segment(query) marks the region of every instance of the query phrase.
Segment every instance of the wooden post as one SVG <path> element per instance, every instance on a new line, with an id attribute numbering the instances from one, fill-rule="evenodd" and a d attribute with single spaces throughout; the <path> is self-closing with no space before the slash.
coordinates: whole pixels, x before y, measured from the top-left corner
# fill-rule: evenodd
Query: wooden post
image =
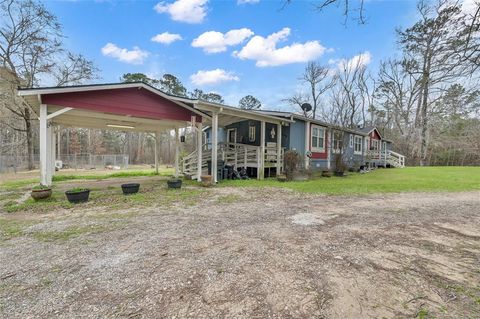
<path id="1" fill-rule="evenodd" d="M 159 132 L 155 132 L 155 144 L 154 151 L 155 169 L 155 173 L 158 174 L 159 174 L 159 163 L 158 152 L 159 148 L 160 134 Z"/>
<path id="2" fill-rule="evenodd" d="M 243 166 L 246 171 L 247 168 L 248 155 L 248 151 L 245 145 L 244 148 L 244 166 Z"/>
<path id="3" fill-rule="evenodd" d="M 56 136 L 55 127 L 51 127 L 51 169 L 51 176 L 53 176 L 55 175 L 55 171 L 56 153 Z"/>
<path id="4" fill-rule="evenodd" d="M 328 135 L 327 140 L 328 141 L 327 144 L 327 169 L 330 170 L 331 168 L 331 163 L 332 145 L 332 136 L 333 132 L 331 128 L 329 128 L 327 132 Z"/>
<path id="5" fill-rule="evenodd" d="M 179 173 L 179 165 L 180 147 L 180 140 L 179 129 L 177 128 L 175 128 L 175 177 L 177 177 L 178 179 Z"/>
<path id="6" fill-rule="evenodd" d="M 197 181 L 201 181 L 202 170 L 203 152 L 203 143 L 202 139 L 203 135 L 202 124 L 201 122 L 197 124 L 197 174 Z"/>
<path id="7" fill-rule="evenodd" d="M 310 122 L 306 121 L 305 124 L 305 151 L 304 155 L 305 161 L 305 168 L 308 169 L 309 167 L 309 158 L 306 154 L 310 149 Z"/>
<path id="8" fill-rule="evenodd" d="M 42 185 L 49 186 L 51 185 L 51 180 L 48 180 L 48 172 L 47 165 L 48 159 L 47 152 L 48 154 L 47 139 L 47 112 L 48 108 L 46 104 L 41 104 L 39 112 L 39 124 L 40 146 L 40 182 Z"/>
<path id="9" fill-rule="evenodd" d="M 280 123 L 281 124 L 277 124 L 277 172 L 276 174 L 277 176 L 282 173 L 282 166 L 281 164 L 282 156 L 281 152 L 282 148 L 282 124 Z"/>
<path id="10" fill-rule="evenodd" d="M 260 180 L 261 178 L 260 172 L 261 168 L 261 147 L 259 147 L 256 149 L 257 161 L 257 179 Z"/>
<path id="11" fill-rule="evenodd" d="M 212 160 L 211 167 L 213 178 L 213 182 L 216 183 L 218 182 L 217 166 L 218 162 L 218 113 L 213 113 L 212 118 Z"/>
<path id="12" fill-rule="evenodd" d="M 264 180 L 265 162 L 265 135 L 266 125 L 265 121 L 261 121 L 260 148 L 261 157 L 260 158 L 260 166 L 261 164 L 260 171 L 260 179 Z"/>
<path id="13" fill-rule="evenodd" d="M 60 157 L 61 153 L 61 131 L 60 127 L 57 127 L 57 146 L 56 159 L 57 157 L 60 161 L 61 159 Z"/>

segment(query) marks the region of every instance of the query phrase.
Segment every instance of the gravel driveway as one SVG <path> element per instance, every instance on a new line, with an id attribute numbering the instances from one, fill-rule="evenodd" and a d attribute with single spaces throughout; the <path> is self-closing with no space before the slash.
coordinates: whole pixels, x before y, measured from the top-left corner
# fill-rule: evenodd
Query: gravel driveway
<path id="1" fill-rule="evenodd" d="M 4 318 L 360 318 L 480 318 L 480 192 L 399 194 L 363 196 L 330 196 L 298 194 L 287 190 L 248 188 L 217 188 L 206 191 L 198 202 L 167 208 L 155 205 L 143 208 L 117 209 L 106 206 L 53 211 L 36 218 L 36 222 L 26 225 L 22 235 L 0 242 L 0 316 Z M 2 213 L 0 217 L 28 220 L 31 216 Z"/>

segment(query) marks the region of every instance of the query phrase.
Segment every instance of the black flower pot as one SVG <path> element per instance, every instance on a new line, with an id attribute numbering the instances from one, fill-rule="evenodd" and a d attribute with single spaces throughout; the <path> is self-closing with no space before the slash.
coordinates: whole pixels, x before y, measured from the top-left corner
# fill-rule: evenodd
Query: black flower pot
<path id="1" fill-rule="evenodd" d="M 140 184 L 138 183 L 130 183 L 126 184 L 122 184 L 121 186 L 123 193 L 123 194 L 127 195 L 128 194 L 133 194 L 138 192 L 139 190 Z"/>
<path id="2" fill-rule="evenodd" d="M 181 188 L 182 182 L 182 180 L 180 179 L 175 179 L 173 180 L 168 180 L 167 183 L 169 189 L 177 189 Z"/>
<path id="3" fill-rule="evenodd" d="M 86 189 L 88 190 L 76 191 L 66 191 L 65 193 L 67 198 L 70 203 L 78 203 L 87 202 L 89 198 L 90 190 Z"/>

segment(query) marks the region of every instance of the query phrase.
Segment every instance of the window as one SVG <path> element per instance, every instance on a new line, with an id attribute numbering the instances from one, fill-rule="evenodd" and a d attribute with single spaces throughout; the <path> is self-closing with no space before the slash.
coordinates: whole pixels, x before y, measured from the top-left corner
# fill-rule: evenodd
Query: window
<path id="1" fill-rule="evenodd" d="M 250 127 L 249 125 L 249 141 L 251 142 L 255 142 L 256 136 L 256 130 L 255 126 L 251 125 Z"/>
<path id="2" fill-rule="evenodd" d="M 319 127 L 321 126 L 312 125 L 311 150 L 317 152 L 324 152 L 325 148 L 325 128 Z"/>
<path id="3" fill-rule="evenodd" d="M 355 136 L 354 139 L 354 154 L 361 154 L 362 152 L 362 137 L 360 136 Z"/>
<path id="4" fill-rule="evenodd" d="M 343 134 L 342 132 L 334 131 L 332 135 L 332 152 L 335 153 L 339 153 L 342 151 L 343 145 Z"/>
<path id="5" fill-rule="evenodd" d="M 349 147 L 352 148 L 353 148 L 354 144 L 353 137 L 353 135 L 350 135 L 349 138 Z"/>
<path id="6" fill-rule="evenodd" d="M 380 141 L 378 140 L 372 139 L 371 142 L 372 142 L 371 147 L 370 149 L 373 150 L 378 151 L 380 148 Z"/>

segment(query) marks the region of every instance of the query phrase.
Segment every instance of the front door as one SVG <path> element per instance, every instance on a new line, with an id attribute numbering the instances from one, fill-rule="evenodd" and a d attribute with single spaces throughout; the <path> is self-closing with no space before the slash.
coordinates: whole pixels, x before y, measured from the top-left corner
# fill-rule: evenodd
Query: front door
<path id="1" fill-rule="evenodd" d="M 236 128 L 232 129 L 228 129 L 227 134 L 228 143 L 231 143 L 236 144 L 236 140 L 237 132 Z"/>

